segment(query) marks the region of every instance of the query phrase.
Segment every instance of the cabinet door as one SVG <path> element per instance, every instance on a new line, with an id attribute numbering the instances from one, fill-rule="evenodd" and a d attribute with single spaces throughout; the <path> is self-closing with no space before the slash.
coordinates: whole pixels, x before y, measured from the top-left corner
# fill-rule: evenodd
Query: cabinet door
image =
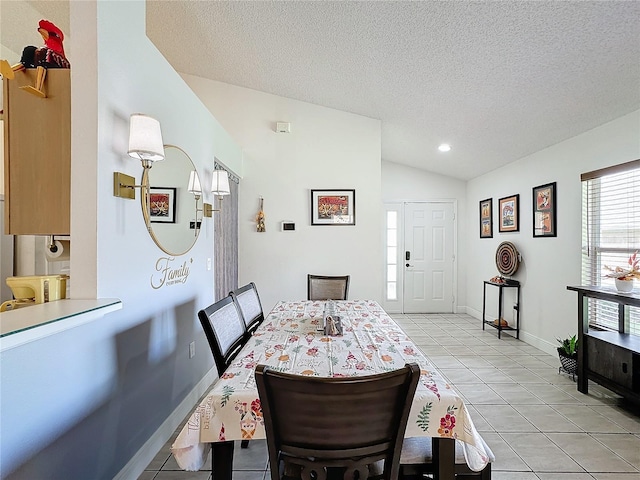
<path id="1" fill-rule="evenodd" d="M 585 336 L 587 344 L 588 369 L 626 388 L 631 389 L 633 382 L 632 370 L 633 368 L 633 355 L 631 351 L 625 349 L 593 337 Z"/>
<path id="2" fill-rule="evenodd" d="M 17 72 L 13 80 L 3 79 L 4 102 L 5 150 L 5 234 L 70 235 L 70 146 L 71 142 L 70 127 L 70 70 L 48 69 L 44 87 L 48 98 L 41 98 L 19 89 L 23 85 L 35 85 L 36 69 L 28 69 L 23 72 Z"/>

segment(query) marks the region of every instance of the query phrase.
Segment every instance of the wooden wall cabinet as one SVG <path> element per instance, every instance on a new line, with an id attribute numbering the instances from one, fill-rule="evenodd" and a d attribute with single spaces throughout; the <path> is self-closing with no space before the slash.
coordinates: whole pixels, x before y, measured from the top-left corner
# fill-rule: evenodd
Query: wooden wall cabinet
<path id="1" fill-rule="evenodd" d="M 3 79 L 4 110 L 5 234 L 20 235 L 70 235 L 71 120 L 70 97 L 70 69 L 48 69 L 44 87 L 48 98 L 40 98 L 18 88 L 23 85 L 35 85 L 36 69 L 28 69 L 22 72 L 16 72 L 16 77 L 11 80 Z"/>

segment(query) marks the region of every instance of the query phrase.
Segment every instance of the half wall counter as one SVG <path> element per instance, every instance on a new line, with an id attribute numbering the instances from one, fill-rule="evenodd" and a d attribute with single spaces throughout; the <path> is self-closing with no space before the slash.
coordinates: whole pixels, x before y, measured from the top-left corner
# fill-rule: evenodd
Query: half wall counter
<path id="1" fill-rule="evenodd" d="M 0 352 L 26 344 L 98 319 L 107 314 L 122 308 L 122 302 L 118 299 L 111 298 L 109 299 L 64 299 L 30 306 L 0 313 Z"/>

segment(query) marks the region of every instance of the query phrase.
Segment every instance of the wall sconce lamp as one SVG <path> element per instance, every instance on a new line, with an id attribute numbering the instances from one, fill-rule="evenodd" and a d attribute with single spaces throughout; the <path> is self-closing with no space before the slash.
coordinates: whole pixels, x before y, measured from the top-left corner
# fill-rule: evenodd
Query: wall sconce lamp
<path id="1" fill-rule="evenodd" d="M 201 196 L 202 191 L 198 175 L 195 170 L 190 172 L 190 175 L 188 185 L 188 192 L 194 195 L 196 201 L 196 205 Z"/>
<path id="2" fill-rule="evenodd" d="M 204 204 L 204 216 L 212 216 L 212 212 L 222 211 L 222 200 L 225 195 L 230 195 L 230 189 L 228 173 L 226 170 L 214 170 L 212 174 L 212 194 L 218 196 L 220 205 L 218 209 L 213 209 L 212 205 Z"/>
<path id="3" fill-rule="evenodd" d="M 164 160 L 164 149 L 159 121 L 146 115 L 137 113 L 130 116 L 130 124 L 128 156 L 141 161 L 143 169 L 141 185 L 135 185 L 135 178 L 120 172 L 114 172 L 114 196 L 124 198 L 135 199 L 135 188 L 141 188 L 141 204 L 146 227 L 150 231 L 149 178 L 149 171 L 155 161 Z"/>
<path id="4" fill-rule="evenodd" d="M 203 209 L 198 209 L 198 203 L 200 199 L 202 194 L 202 190 L 200 182 L 199 177 L 195 170 L 190 172 L 190 175 L 187 190 L 190 193 L 194 195 L 195 201 L 195 235 L 197 235 L 201 221 L 202 220 L 198 220 L 198 212 L 203 212 Z"/>
<path id="5" fill-rule="evenodd" d="M 164 158 L 164 150 L 159 121 L 146 115 L 137 113 L 130 116 L 130 124 L 128 156 L 140 160 L 142 164 L 143 170 L 141 185 L 135 185 L 135 178 L 120 172 L 114 172 L 114 196 L 124 198 L 135 199 L 135 188 L 143 188 L 147 195 L 149 186 L 148 171 L 152 166 L 153 162 L 163 160 Z"/>

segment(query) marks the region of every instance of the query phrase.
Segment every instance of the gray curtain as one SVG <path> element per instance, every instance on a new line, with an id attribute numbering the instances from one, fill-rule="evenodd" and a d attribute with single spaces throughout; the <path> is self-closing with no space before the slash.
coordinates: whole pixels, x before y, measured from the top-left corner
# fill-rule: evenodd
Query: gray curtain
<path id="1" fill-rule="evenodd" d="M 217 301 L 227 296 L 229 292 L 238 288 L 238 179 L 230 173 L 230 195 L 224 196 L 222 203 L 222 210 L 214 213 L 214 257 L 215 273 L 214 277 L 215 287 L 215 300 Z M 216 197 L 214 208 L 219 208 L 220 204 Z"/>

